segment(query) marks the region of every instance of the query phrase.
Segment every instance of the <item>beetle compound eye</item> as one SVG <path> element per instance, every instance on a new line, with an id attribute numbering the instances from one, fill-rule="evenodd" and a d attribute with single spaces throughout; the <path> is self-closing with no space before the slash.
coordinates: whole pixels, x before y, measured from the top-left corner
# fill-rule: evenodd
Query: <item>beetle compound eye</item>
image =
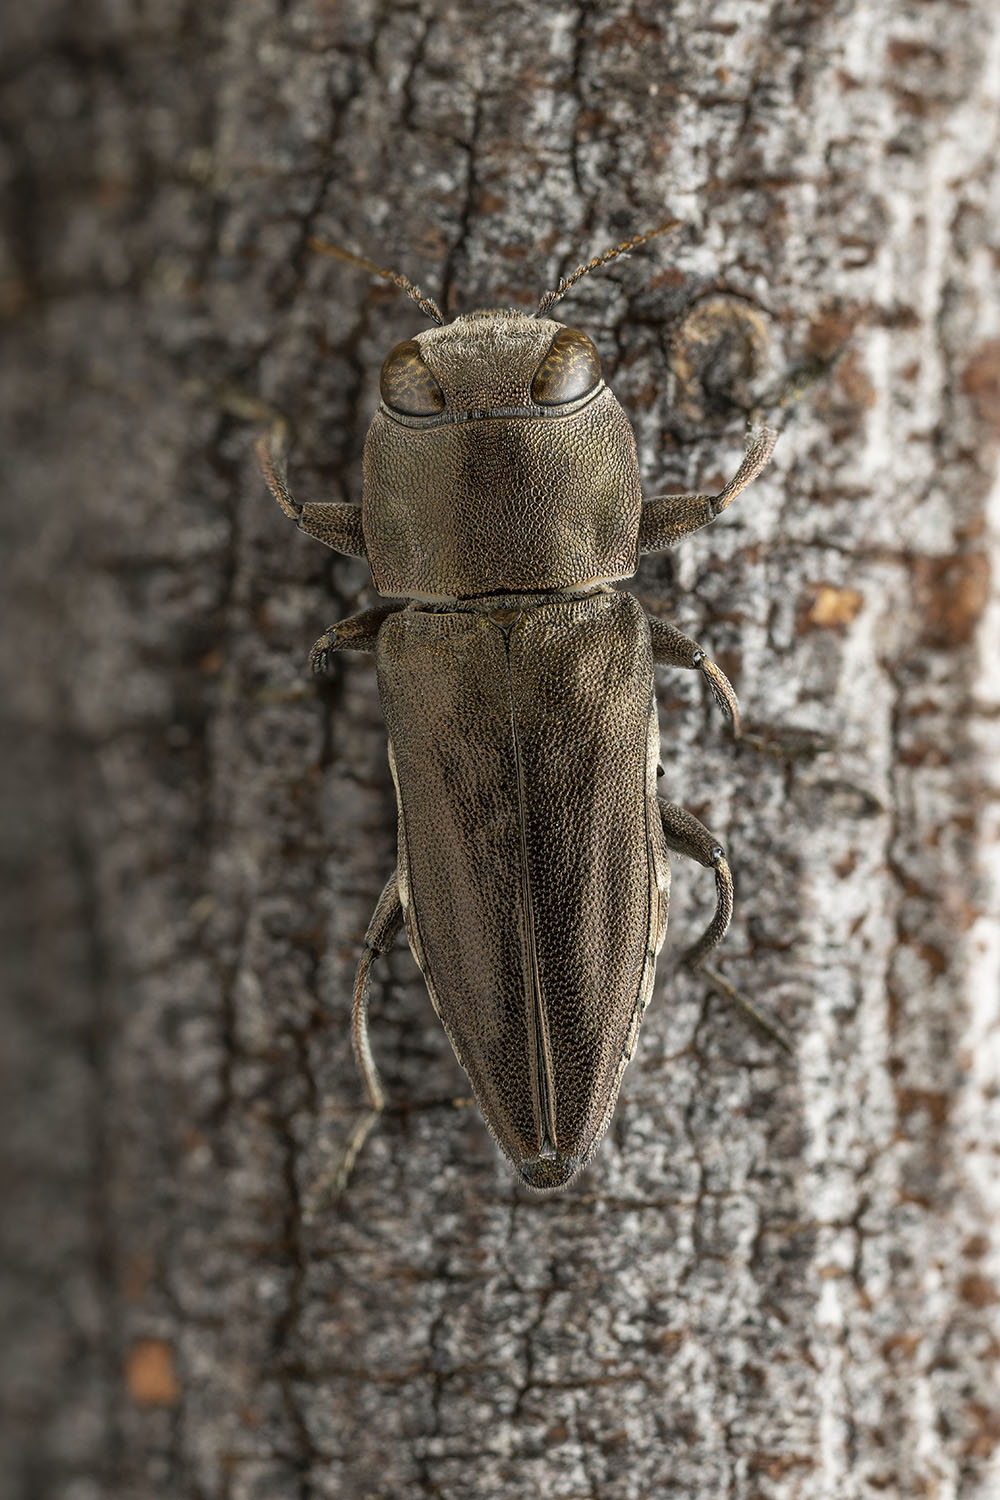
<path id="1" fill-rule="evenodd" d="M 589 337 L 579 330 L 565 327 L 559 331 L 535 374 L 531 388 L 532 400 L 541 405 L 559 405 L 578 399 L 594 389 L 601 378 L 601 366 L 598 351 Z"/>
<path id="2" fill-rule="evenodd" d="M 445 397 L 437 381 L 422 359 L 418 341 L 408 340 L 396 346 L 390 353 L 383 364 L 380 380 L 380 394 L 386 405 L 402 414 L 419 417 L 436 415 L 445 409 Z"/>

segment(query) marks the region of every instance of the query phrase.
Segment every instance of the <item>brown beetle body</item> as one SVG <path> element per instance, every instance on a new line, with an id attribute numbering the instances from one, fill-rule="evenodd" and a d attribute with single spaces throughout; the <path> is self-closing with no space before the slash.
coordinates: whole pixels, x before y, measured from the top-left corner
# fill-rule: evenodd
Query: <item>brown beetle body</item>
<path id="1" fill-rule="evenodd" d="M 439 1015 L 492 1133 L 526 1185 L 538 1191 L 562 1187 L 591 1158 L 608 1124 L 648 997 L 667 919 L 668 847 L 715 870 L 717 916 L 686 958 L 698 965 L 726 931 L 732 906 L 731 878 L 722 848 L 694 817 L 657 794 L 658 733 L 653 688 L 654 661 L 702 670 L 721 705 L 736 719 L 736 700 L 724 676 L 694 641 L 663 621 L 648 618 L 631 595 L 610 586 L 635 571 L 640 551 L 657 550 L 713 519 L 765 465 L 774 441 L 765 428 L 752 432 L 739 474 L 718 496 L 665 496 L 642 505 L 633 431 L 601 375 L 598 353 L 586 335 L 549 319 L 498 309 L 470 314 L 397 345 L 382 367 L 382 400 L 365 445 L 363 508 L 332 504 L 297 505 L 287 491 L 280 459 L 262 444 L 264 474 L 285 511 L 326 544 L 368 557 L 378 591 L 403 599 L 332 626 L 314 647 L 313 664 L 321 672 L 335 649 L 374 650 L 399 810 L 399 859 L 369 927 L 355 991 L 355 1043 L 371 1106 L 347 1149 L 342 1176 L 348 1171 L 384 1099 L 366 1036 L 369 969 L 403 924 Z"/>
<path id="2" fill-rule="evenodd" d="M 665 936 L 669 874 L 656 793 L 658 750 L 650 637 L 643 613 L 631 595 L 603 589 L 577 598 L 535 599 L 499 615 L 472 608 L 441 612 L 407 608 L 384 621 L 375 654 L 399 806 L 399 890 L 410 944 L 433 1001 L 495 1138 L 529 1186 L 559 1187 L 590 1157 L 606 1127 L 651 989 L 655 957 Z"/>

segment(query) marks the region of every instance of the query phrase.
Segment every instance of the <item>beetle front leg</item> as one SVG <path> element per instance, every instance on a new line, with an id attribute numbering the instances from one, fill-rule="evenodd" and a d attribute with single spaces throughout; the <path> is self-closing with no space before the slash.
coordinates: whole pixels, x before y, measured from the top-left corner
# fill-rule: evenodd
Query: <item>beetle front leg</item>
<path id="1" fill-rule="evenodd" d="M 639 532 L 639 554 L 665 550 L 690 533 L 710 523 L 728 507 L 732 500 L 752 483 L 769 461 L 778 435 L 768 427 L 756 427 L 748 432 L 743 461 L 733 479 L 717 495 L 673 495 L 654 497 L 643 504 Z"/>
<path id="2" fill-rule="evenodd" d="M 349 1137 L 334 1179 L 334 1189 L 339 1192 L 345 1188 L 358 1155 L 384 1107 L 385 1095 L 371 1049 L 368 1032 L 369 983 L 372 963 L 390 948 L 403 924 L 403 914 L 398 888 L 397 874 L 395 870 L 381 893 L 365 937 L 365 944 L 358 967 L 353 998 L 352 1031 L 354 1053 L 367 1095 L 368 1106 Z"/>
<path id="3" fill-rule="evenodd" d="M 732 723 L 734 738 L 740 734 L 740 711 L 737 697 L 727 677 L 696 641 L 668 622 L 653 616 L 647 616 L 651 634 L 653 659 L 655 663 L 699 670 L 711 689 L 716 702 Z"/>
<path id="4" fill-rule="evenodd" d="M 372 607 L 330 626 L 316 642 L 310 654 L 310 664 L 313 672 L 321 676 L 326 672 L 331 653 L 342 650 L 374 652 L 380 627 L 388 616 L 406 607 L 406 600 L 393 603 Z"/>
<path id="5" fill-rule="evenodd" d="M 349 502 L 326 502 L 302 504 L 296 501 L 288 488 L 285 457 L 287 434 L 286 423 L 278 421 L 267 436 L 260 437 L 254 446 L 261 473 L 272 494 L 288 517 L 296 521 L 300 529 L 337 551 L 348 555 L 367 557 L 363 532 L 361 507 Z"/>
<path id="6" fill-rule="evenodd" d="M 716 912 L 702 936 L 681 957 L 681 962 L 708 980 L 717 991 L 742 1009 L 787 1052 L 793 1052 L 792 1045 L 779 1026 L 742 995 L 716 970 L 705 966 L 704 960 L 721 941 L 729 927 L 733 910 L 733 884 L 731 871 L 723 847 L 703 824 L 685 809 L 657 796 L 665 840 L 669 849 L 693 859 L 715 872 L 717 899 Z"/>

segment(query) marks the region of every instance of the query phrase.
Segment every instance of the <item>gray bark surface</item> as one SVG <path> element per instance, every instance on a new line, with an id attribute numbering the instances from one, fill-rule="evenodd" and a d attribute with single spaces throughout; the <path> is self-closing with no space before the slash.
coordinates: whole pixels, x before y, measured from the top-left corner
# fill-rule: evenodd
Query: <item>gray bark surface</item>
<path id="1" fill-rule="evenodd" d="M 5 18 L 4 454 L 5 1002 L 0 1126 L 11 1164 L 3 1219 L 7 1414 L 0 1489 L 26 1500 L 521 1500 L 826 1500 L 884 1496 L 990 1500 L 998 1494 L 998 927 L 1000 271 L 1000 17 L 992 0 L 507 6 L 426 4 L 44 2 Z M 695 979 L 672 973 L 668 950 L 612 1129 L 594 1165 L 560 1198 L 538 1202 L 518 1190 L 474 1111 L 453 1105 L 467 1090 L 405 947 L 394 949 L 374 990 L 373 1043 L 392 1103 L 339 1204 L 324 1189 L 362 1100 L 349 1046 L 349 993 L 366 923 L 394 859 L 395 817 L 371 659 L 345 658 L 330 686 L 313 687 L 305 657 L 322 628 L 366 602 L 367 569 L 302 537 L 269 499 L 250 458 L 266 402 L 293 423 L 292 484 L 300 500 L 360 498 L 360 450 L 386 351 L 422 326 L 418 310 L 384 284 L 308 249 L 317 234 L 407 272 L 450 310 L 532 301 L 582 259 L 672 216 L 690 227 L 580 284 L 560 312 L 593 336 L 637 434 L 645 491 L 719 488 L 737 466 L 747 410 L 812 363 L 840 360 L 785 412 L 773 466 L 714 526 L 639 570 L 643 603 L 701 639 L 733 679 L 755 739 L 735 746 L 693 673 L 662 673 L 664 787 L 726 841 L 738 886 L 724 973 L 794 1034 L 792 1059 Z M 677 862 L 668 946 L 688 943 L 711 912 L 711 877 Z"/>

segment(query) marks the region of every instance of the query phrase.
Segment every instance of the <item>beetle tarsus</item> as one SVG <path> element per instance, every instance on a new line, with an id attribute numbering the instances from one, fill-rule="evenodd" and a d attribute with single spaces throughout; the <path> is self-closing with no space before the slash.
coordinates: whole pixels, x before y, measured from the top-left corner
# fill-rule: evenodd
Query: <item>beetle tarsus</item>
<path id="1" fill-rule="evenodd" d="M 384 1108 L 385 1096 L 378 1070 L 372 1054 L 368 1032 L 368 1014 L 371 966 L 374 961 L 389 949 L 403 924 L 403 914 L 398 890 L 397 875 L 395 870 L 381 893 L 368 929 L 355 981 L 352 1016 L 352 1036 L 355 1056 L 365 1089 L 368 1105 L 349 1136 L 333 1178 L 334 1191 L 339 1194 L 345 1190 L 358 1156 Z"/>
<path id="2" fill-rule="evenodd" d="M 739 992 L 719 971 L 703 964 L 687 965 L 693 968 L 695 973 L 709 983 L 714 990 L 741 1010 L 789 1055 L 794 1055 L 794 1046 L 792 1040 L 782 1026 Z"/>
<path id="3" fill-rule="evenodd" d="M 750 748 L 776 759 L 791 762 L 802 760 L 836 749 L 836 739 L 820 731 L 802 727 L 755 724 L 752 732 L 745 733 L 743 743 Z"/>
<path id="4" fill-rule="evenodd" d="M 310 668 L 313 674 L 320 677 L 326 676 L 329 656 L 331 650 L 337 649 L 335 644 L 337 627 L 332 625 L 316 642 L 310 652 Z"/>
<path id="5" fill-rule="evenodd" d="M 734 738 L 739 738 L 741 731 L 741 724 L 739 704 L 736 694 L 725 674 L 717 664 L 706 655 L 702 654 L 702 659 L 696 664 L 709 686 L 716 703 L 729 719 L 731 724 Z"/>
<path id="6" fill-rule="evenodd" d="M 258 438 L 255 444 L 255 452 L 260 470 L 272 494 L 288 517 L 299 522 L 304 507 L 295 501 L 288 488 L 286 471 L 287 423 L 282 419 L 278 419 L 267 434 Z"/>
<path id="7" fill-rule="evenodd" d="M 718 495 L 710 499 L 713 518 L 721 514 L 735 498 L 755 480 L 769 461 L 777 439 L 777 431 L 765 426 L 758 426 L 748 429 L 743 459 L 735 475 Z"/>
<path id="8" fill-rule="evenodd" d="M 730 924 L 734 903 L 732 873 L 722 848 L 716 845 L 716 853 L 712 862 L 715 872 L 717 901 L 715 914 L 700 938 L 683 956 L 684 964 L 693 969 L 697 968 L 707 956 L 722 940 Z"/>

